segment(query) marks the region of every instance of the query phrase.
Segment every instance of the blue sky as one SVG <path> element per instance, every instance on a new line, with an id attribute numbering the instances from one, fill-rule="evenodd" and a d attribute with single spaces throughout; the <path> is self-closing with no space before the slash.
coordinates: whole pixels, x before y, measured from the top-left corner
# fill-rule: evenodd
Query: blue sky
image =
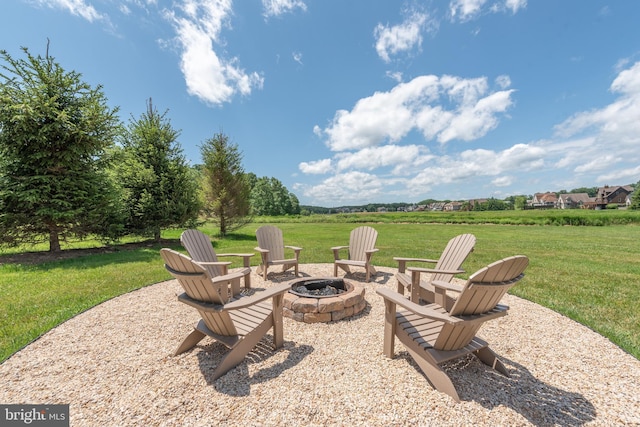
<path id="1" fill-rule="evenodd" d="M 624 185 L 640 181 L 640 1 L 553 0 L 460 0 L 444 1 L 321 0 L 3 0 L 0 5 L 0 49 L 22 58 L 21 47 L 44 56 L 49 38 L 49 53 L 67 70 L 78 71 L 89 84 L 102 85 L 111 105 L 119 107 L 123 122 L 144 112 L 149 97 L 181 133 L 179 143 L 191 164 L 201 163 L 200 144 L 222 131 L 242 150 L 244 171 L 278 179 L 305 204 L 330 207 L 378 202 L 417 202 L 427 198 L 459 200 L 608 185 Z"/>

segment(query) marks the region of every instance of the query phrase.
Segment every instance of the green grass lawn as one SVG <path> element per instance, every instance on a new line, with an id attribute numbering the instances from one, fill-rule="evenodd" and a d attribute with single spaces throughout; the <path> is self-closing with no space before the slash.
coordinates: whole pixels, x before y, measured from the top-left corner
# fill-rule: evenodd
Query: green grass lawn
<path id="1" fill-rule="evenodd" d="M 517 254 L 527 255 L 531 260 L 524 279 L 510 292 L 568 316 L 605 336 L 635 357 L 640 358 L 640 269 L 638 260 L 640 228 L 634 225 L 584 226 L 522 226 L 491 224 L 443 224 L 374 222 L 375 216 L 367 216 L 370 225 L 379 230 L 378 252 L 374 257 L 374 264 L 395 268 L 394 256 L 437 258 L 449 239 L 457 234 L 472 233 L 478 238 L 475 249 L 463 266 L 469 274 L 495 260 Z M 152 245 L 140 249 L 121 251 L 35 265 L 0 264 L 0 362 L 43 333 L 79 313 L 117 295 L 170 278 L 164 268 L 158 252 L 162 245 Z M 331 246 L 347 244 L 350 230 L 359 225 L 352 222 L 335 222 L 331 215 L 331 221 L 311 223 L 287 220 L 276 224 L 283 229 L 286 244 L 302 246 L 301 263 L 332 263 Z M 254 222 L 223 239 L 213 239 L 217 252 L 252 252 L 256 245 L 255 230 L 260 224 Z M 163 245 L 182 250 L 177 240 L 181 230 L 163 232 L 163 238 L 170 242 Z M 211 225 L 201 229 L 213 236 L 217 231 Z M 252 258 L 252 265 L 258 265 L 258 254 Z M 240 259 L 233 266 L 240 266 Z"/>

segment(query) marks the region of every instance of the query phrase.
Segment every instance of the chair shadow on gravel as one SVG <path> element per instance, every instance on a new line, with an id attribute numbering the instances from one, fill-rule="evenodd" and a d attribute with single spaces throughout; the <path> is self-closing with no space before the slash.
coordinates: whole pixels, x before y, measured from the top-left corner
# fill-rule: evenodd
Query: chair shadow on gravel
<path id="1" fill-rule="evenodd" d="M 216 366 L 227 351 L 226 347 L 219 343 L 215 342 L 204 347 L 198 354 L 198 358 L 200 369 L 209 385 L 213 385 L 218 392 L 237 397 L 250 395 L 251 385 L 265 382 L 280 376 L 287 370 L 299 364 L 303 359 L 314 351 L 314 347 L 307 345 L 299 345 L 290 341 L 285 341 L 283 347 L 277 350 L 273 350 L 273 337 L 266 334 L 249 353 L 241 363 L 216 380 L 211 378 Z M 252 374 L 249 373 L 249 365 L 258 363 L 264 364 L 262 368 Z M 270 360 L 280 359 L 277 354 L 282 352 L 286 353 L 286 357 L 283 361 L 270 363 Z"/>
<path id="2" fill-rule="evenodd" d="M 534 425 L 539 426 L 557 425 L 566 426 L 581 426 L 595 419 L 597 415 L 594 405 L 581 394 L 564 390 L 539 380 L 525 367 L 498 354 L 499 358 L 505 365 L 511 377 L 506 377 L 487 366 L 471 355 L 443 364 L 443 368 L 449 376 L 457 390 L 462 401 L 475 401 L 489 410 L 502 406 L 510 408 L 521 415 Z M 422 373 L 406 351 L 398 352 L 398 357 L 405 358 L 422 376 Z M 430 387 L 425 376 L 426 387 Z"/>

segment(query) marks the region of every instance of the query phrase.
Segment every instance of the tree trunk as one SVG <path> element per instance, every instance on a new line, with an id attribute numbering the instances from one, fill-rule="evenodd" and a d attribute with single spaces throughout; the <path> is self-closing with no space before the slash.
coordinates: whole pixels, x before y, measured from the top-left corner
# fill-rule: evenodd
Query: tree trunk
<path id="1" fill-rule="evenodd" d="M 156 228 L 154 231 L 154 241 L 156 242 L 160 242 L 161 238 L 161 232 L 160 228 Z"/>
<path id="2" fill-rule="evenodd" d="M 226 219 L 223 213 L 223 215 L 220 216 L 220 236 L 224 237 L 225 235 L 226 237 Z"/>
<path id="3" fill-rule="evenodd" d="M 60 243 L 59 238 L 58 232 L 55 230 L 50 230 L 50 247 L 49 251 L 52 252 L 57 252 L 61 251 Z"/>

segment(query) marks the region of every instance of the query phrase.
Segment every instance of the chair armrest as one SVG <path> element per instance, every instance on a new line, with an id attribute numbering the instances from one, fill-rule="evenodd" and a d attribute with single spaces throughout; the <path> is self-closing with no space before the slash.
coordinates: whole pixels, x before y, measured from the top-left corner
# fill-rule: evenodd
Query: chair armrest
<path id="1" fill-rule="evenodd" d="M 365 255 L 367 262 L 371 262 L 370 261 L 373 255 L 374 254 L 380 250 L 376 248 L 369 250 L 365 250 Z"/>
<path id="2" fill-rule="evenodd" d="M 432 281 L 431 283 L 434 287 L 438 288 L 457 292 L 461 292 L 463 288 L 463 285 L 459 285 L 459 284 L 441 281 Z"/>
<path id="3" fill-rule="evenodd" d="M 242 257 L 243 259 L 243 263 L 244 267 L 248 267 L 250 266 L 250 262 L 249 258 L 255 255 L 256 254 L 250 253 L 232 253 L 226 254 L 217 254 L 218 257 Z"/>
<path id="4" fill-rule="evenodd" d="M 453 274 L 458 274 L 463 273 L 466 271 L 462 269 L 452 270 L 448 270 L 432 269 L 426 268 L 412 267 L 408 267 L 407 270 L 412 272 L 427 273 L 432 273 Z"/>
<path id="5" fill-rule="evenodd" d="M 379 288 L 375 291 L 385 299 L 410 311 L 420 316 L 449 323 L 456 323 L 463 320 L 451 316 L 445 313 L 441 313 L 434 310 L 433 307 L 440 307 L 434 304 L 430 305 L 420 305 L 413 302 L 393 290 L 385 288 Z"/>
<path id="6" fill-rule="evenodd" d="M 406 268 L 406 263 L 409 262 L 422 262 L 437 263 L 437 260 L 426 259 L 420 258 L 412 258 L 398 257 L 394 257 L 393 259 L 398 262 L 398 269 L 400 273 L 404 273 Z"/>
<path id="7" fill-rule="evenodd" d="M 436 263 L 439 261 L 437 260 L 430 259 L 416 258 L 394 257 L 393 257 L 394 261 L 414 262 L 423 262 Z"/>
<path id="8" fill-rule="evenodd" d="M 269 288 L 264 291 L 259 292 L 249 297 L 243 297 L 239 299 L 224 305 L 224 310 L 235 310 L 251 306 L 257 303 L 262 301 L 284 293 L 291 289 L 291 285 L 288 283 L 285 283 L 275 286 Z"/>
<path id="9" fill-rule="evenodd" d="M 241 257 L 246 258 L 254 256 L 256 254 L 250 253 L 233 253 L 225 254 L 227 253 L 223 254 L 217 254 L 218 257 L 232 257 L 230 256 L 237 257 Z"/>
<path id="10" fill-rule="evenodd" d="M 235 279 L 243 278 L 246 274 L 246 272 L 242 270 L 238 270 L 240 271 L 235 271 L 230 273 L 226 273 L 223 275 L 218 276 L 211 278 L 212 282 L 215 283 L 227 281 Z"/>
<path id="11" fill-rule="evenodd" d="M 340 260 L 340 251 L 349 248 L 349 246 L 336 246 L 331 248 L 332 252 L 333 250 L 334 259 L 335 261 Z"/>
<path id="12" fill-rule="evenodd" d="M 288 245 L 286 245 L 283 247 L 290 249 L 291 249 L 294 251 L 294 255 L 296 262 L 299 258 L 299 256 L 302 249 L 301 247 L 292 246 Z"/>
<path id="13" fill-rule="evenodd" d="M 231 262 L 213 261 L 192 261 L 195 263 L 205 268 L 209 266 L 220 267 L 222 271 L 221 275 L 226 275 L 228 272 L 228 267 L 232 264 Z"/>
<path id="14" fill-rule="evenodd" d="M 264 249 L 259 247 L 256 247 L 253 249 L 261 253 L 269 253 L 269 250 L 268 249 Z"/>
<path id="15" fill-rule="evenodd" d="M 195 263 L 202 266 L 221 266 L 223 267 L 228 266 L 232 264 L 232 262 L 226 261 L 214 261 L 216 262 L 210 261 L 192 261 Z"/>

